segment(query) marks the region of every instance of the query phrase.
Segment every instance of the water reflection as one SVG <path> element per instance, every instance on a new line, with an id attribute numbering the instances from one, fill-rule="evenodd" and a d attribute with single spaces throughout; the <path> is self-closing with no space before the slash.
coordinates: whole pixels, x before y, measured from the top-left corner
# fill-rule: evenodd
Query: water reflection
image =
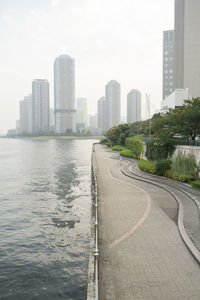
<path id="1" fill-rule="evenodd" d="M 3 140 L 0 145 L 1 153 L 0 159 L 1 169 L 0 182 L 2 187 L 0 197 L 1 206 L 0 215 L 0 263 L 1 267 L 0 278 L 0 299 L 69 299 L 84 300 L 86 292 L 88 255 L 90 224 L 90 207 L 91 203 L 90 186 L 90 165 L 92 141 L 68 141 L 54 140 L 42 141 L 20 140 Z"/>

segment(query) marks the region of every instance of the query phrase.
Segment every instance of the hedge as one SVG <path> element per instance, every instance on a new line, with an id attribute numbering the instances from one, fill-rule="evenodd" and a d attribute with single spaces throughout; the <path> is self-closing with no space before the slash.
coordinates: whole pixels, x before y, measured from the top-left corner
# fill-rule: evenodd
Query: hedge
<path id="1" fill-rule="evenodd" d="M 156 163 L 152 161 L 145 160 L 141 160 L 138 165 L 139 169 L 145 172 L 146 172 L 150 173 L 155 174 L 155 171 Z"/>
<path id="2" fill-rule="evenodd" d="M 112 147 L 112 150 L 117 151 L 121 151 L 127 148 L 123 147 L 125 146 L 118 145 L 116 145 Z"/>
<path id="3" fill-rule="evenodd" d="M 130 150 L 125 148 L 125 149 L 120 152 L 120 155 L 124 157 L 137 159 L 136 155 Z"/>
<path id="4" fill-rule="evenodd" d="M 200 180 L 195 180 L 197 181 L 194 181 L 191 183 L 192 187 L 199 188 L 200 190 Z"/>

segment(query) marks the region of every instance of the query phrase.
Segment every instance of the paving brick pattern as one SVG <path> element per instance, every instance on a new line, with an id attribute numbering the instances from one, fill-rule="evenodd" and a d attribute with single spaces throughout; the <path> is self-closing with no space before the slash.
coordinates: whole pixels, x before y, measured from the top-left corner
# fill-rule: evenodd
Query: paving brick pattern
<path id="1" fill-rule="evenodd" d="M 158 205 L 156 199 L 160 198 L 167 203 L 169 203 L 169 209 L 176 207 L 176 203 L 171 199 L 169 195 L 158 188 L 142 183 L 126 177 L 120 172 L 120 162 L 114 158 L 113 152 L 101 145 L 95 145 L 94 159 L 98 185 L 99 243 L 99 300 L 138 300 L 142 299 L 177 300 L 200 300 L 200 268 L 184 244 L 181 238 L 176 225 L 165 213 Z M 148 192 L 151 198 L 151 210 L 146 220 L 127 238 L 109 250 L 109 245 L 114 241 L 127 232 L 139 221 L 144 214 L 147 204 L 147 198 L 146 193 L 141 191 L 141 188 Z"/>

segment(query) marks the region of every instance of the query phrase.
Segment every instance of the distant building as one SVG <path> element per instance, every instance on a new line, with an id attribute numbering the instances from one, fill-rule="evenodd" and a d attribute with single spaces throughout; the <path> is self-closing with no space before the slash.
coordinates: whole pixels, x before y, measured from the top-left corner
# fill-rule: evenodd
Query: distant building
<path id="1" fill-rule="evenodd" d="M 44 133 L 48 133 L 50 130 L 50 126 L 49 113 L 50 115 L 49 106 L 49 82 L 45 79 L 34 79 L 32 83 L 32 122 L 33 126 L 32 131 L 37 134 Z"/>
<path id="2" fill-rule="evenodd" d="M 7 136 L 11 137 L 16 135 L 17 133 L 16 134 L 16 129 L 9 129 L 7 133 Z"/>
<path id="3" fill-rule="evenodd" d="M 104 134 L 106 131 L 106 99 L 107 98 L 103 97 L 98 100 L 98 107 L 97 105 L 98 113 L 97 111 L 98 118 L 98 122 L 97 120 L 98 124 L 97 124 L 98 126 L 98 130 L 99 134 Z"/>
<path id="4" fill-rule="evenodd" d="M 55 132 L 58 134 L 65 134 L 70 131 L 75 132 L 76 128 L 76 122 L 75 117 L 76 119 L 75 100 L 75 65 L 74 60 L 68 55 L 61 55 L 57 57 L 54 63 L 54 98 L 55 120 Z"/>
<path id="5" fill-rule="evenodd" d="M 127 123 L 134 123 L 138 121 L 141 121 L 141 94 L 138 90 L 134 89 L 132 90 L 131 90 L 127 96 Z"/>
<path id="6" fill-rule="evenodd" d="M 181 88 L 183 89 L 188 88 L 193 97 L 200 97 L 200 32 L 200 0 L 175 0 L 175 62 L 175 88 Z"/>
<path id="7" fill-rule="evenodd" d="M 175 89 L 171 94 L 162 101 L 161 108 L 163 110 L 167 110 L 171 108 L 173 109 L 177 107 L 178 106 L 182 106 L 184 104 L 184 100 L 192 100 L 192 98 L 191 94 L 190 94 L 188 89 Z"/>
<path id="8" fill-rule="evenodd" d="M 20 102 L 20 128 L 19 130 L 20 134 L 28 134 L 32 133 L 32 95 L 28 95 L 30 96 L 24 97 L 25 98 L 21 101 Z"/>
<path id="9" fill-rule="evenodd" d="M 96 135 L 98 134 L 97 123 L 97 114 L 95 115 L 88 115 L 88 121 L 89 119 L 87 130 L 91 132 L 92 135 Z"/>
<path id="10" fill-rule="evenodd" d="M 54 109 L 52 108 L 50 108 L 50 132 L 54 132 Z"/>
<path id="11" fill-rule="evenodd" d="M 168 31 L 164 31 L 163 34 L 163 87 L 162 91 L 163 89 L 162 95 L 163 93 L 163 99 L 165 98 L 174 91 L 174 30 L 170 30 Z"/>
<path id="12" fill-rule="evenodd" d="M 20 132 L 20 120 L 16 120 L 16 134 L 19 134 Z"/>
<path id="13" fill-rule="evenodd" d="M 111 80 L 113 81 L 109 81 L 105 88 L 106 100 L 106 130 L 107 130 L 112 127 L 115 126 L 119 125 L 121 122 L 121 88 L 120 84 L 115 80 Z"/>
<path id="14" fill-rule="evenodd" d="M 86 128 L 87 124 L 87 99 L 83 98 L 78 98 L 76 102 L 77 103 L 76 110 L 76 127 L 77 131 L 80 131 Z"/>

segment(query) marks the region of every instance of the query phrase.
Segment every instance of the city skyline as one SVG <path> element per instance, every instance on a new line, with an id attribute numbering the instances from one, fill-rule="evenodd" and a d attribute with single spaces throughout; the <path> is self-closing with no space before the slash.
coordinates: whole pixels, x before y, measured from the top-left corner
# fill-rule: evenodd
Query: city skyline
<path id="1" fill-rule="evenodd" d="M 97 102 L 104 94 L 104 88 L 107 81 L 114 79 L 121 83 L 122 91 L 122 116 L 126 111 L 126 94 L 133 88 L 139 89 L 143 95 L 147 93 L 151 95 L 152 111 L 159 108 L 162 98 L 162 31 L 173 27 L 173 14 L 174 0 L 164 4 L 157 0 L 145 1 L 131 1 L 127 0 L 123 2 L 119 1 L 93 1 L 89 0 L 79 1 L 44 1 L 40 4 L 37 0 L 32 3 L 20 0 L 18 5 L 9 0 L 0 2 L 0 22 L 1 44 L 2 44 L 0 61 L 1 65 L 0 78 L 4 84 L 0 90 L 0 132 L 4 133 L 9 129 L 15 127 L 15 120 L 19 118 L 18 101 L 31 92 L 31 83 L 34 78 L 46 78 L 50 84 L 50 104 L 51 108 L 54 102 L 53 91 L 53 72 L 52 67 L 55 57 L 65 52 L 76 59 L 76 98 L 83 97 L 88 99 L 88 114 L 95 114 L 97 110 Z M 132 18 L 132 11 L 137 9 L 137 18 Z M 13 55 L 14 48 L 14 59 L 10 59 Z M 134 68 L 135 75 L 131 74 Z M 75 17 L 78 21 L 74 22 Z"/>

